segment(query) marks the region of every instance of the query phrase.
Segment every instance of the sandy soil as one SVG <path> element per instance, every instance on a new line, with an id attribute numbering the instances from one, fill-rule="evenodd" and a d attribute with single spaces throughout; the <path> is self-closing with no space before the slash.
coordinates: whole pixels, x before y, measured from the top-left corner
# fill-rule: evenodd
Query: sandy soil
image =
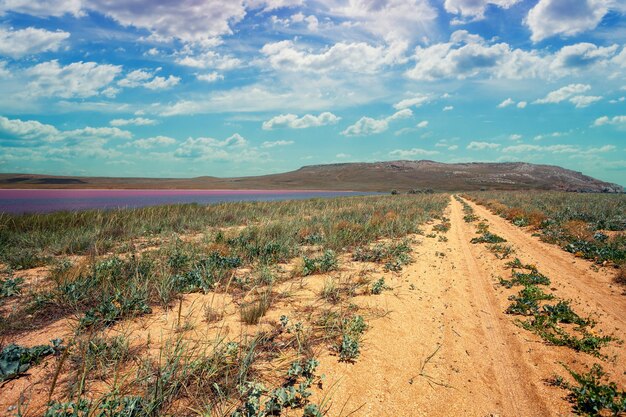
<path id="1" fill-rule="evenodd" d="M 600 360 L 584 353 L 577 353 L 567 348 L 546 345 L 536 336 L 516 326 L 512 317 L 504 314 L 511 291 L 497 284 L 497 276 L 508 277 L 510 273 L 484 246 L 470 244 L 471 238 L 476 236 L 473 226 L 464 222 L 461 204 L 453 200 L 449 210 L 452 225 L 445 242 L 427 238 L 413 249 L 417 261 L 405 270 L 395 293 L 367 299 L 389 310 L 388 315 L 371 323 L 362 355 L 354 365 L 338 364 L 335 358 L 323 358 L 321 369 L 333 391 L 329 416 L 446 416 L 455 415 L 478 416 L 541 416 L 572 415 L 571 407 L 564 398 L 565 392 L 546 384 L 546 380 L 556 374 L 566 374 L 560 362 L 581 369 Z M 587 261 L 579 260 L 555 247 L 541 242 L 484 209 L 473 205 L 477 214 L 489 221 L 491 231 L 505 237 L 516 249 L 516 256 L 526 263 L 533 263 L 552 280 L 555 294 L 563 299 L 573 299 L 574 308 L 584 314 L 595 314 L 599 322 L 597 328 L 620 337 L 625 336 L 626 298 L 610 284 L 611 274 L 606 271 L 595 272 Z M 624 347 L 614 343 L 603 352 L 616 359 L 602 364 L 622 387 L 625 379 Z"/>
<path id="2" fill-rule="evenodd" d="M 556 374 L 566 375 L 561 362 L 580 371 L 594 363 L 601 363 L 612 379 L 622 387 L 626 384 L 625 346 L 615 342 L 602 351 L 608 358 L 603 360 L 562 347 L 548 346 L 538 337 L 514 324 L 514 317 L 505 314 L 509 296 L 517 291 L 499 286 L 497 277 L 508 277 L 511 271 L 483 245 L 472 245 L 469 240 L 476 236 L 475 226 L 464 222 L 461 204 L 453 198 L 447 212 L 452 228 L 441 237 L 414 236 L 413 255 L 415 262 L 398 274 L 384 273 L 385 281 L 393 289 L 376 296 L 362 295 L 350 300 L 364 308 L 369 326 L 362 344 L 361 355 L 354 364 L 341 363 L 326 348 L 321 351 L 319 373 L 326 375 L 323 388 L 314 391 L 313 402 L 327 400 L 328 416 L 573 416 L 565 391 L 546 384 L 546 380 Z M 543 242 L 471 202 L 478 216 L 487 220 L 491 231 L 507 239 L 522 262 L 535 264 L 552 281 L 551 292 L 562 299 L 570 299 L 574 309 L 584 316 L 591 314 L 599 321 L 595 331 L 624 338 L 626 334 L 626 300 L 620 288 L 612 284 L 612 271 L 605 268 L 597 269 L 590 263 Z M 242 326 L 238 318 L 238 307 L 229 296 L 192 294 L 185 297 L 181 316 L 196 323 L 189 332 L 189 339 L 209 339 L 219 329 L 229 335 L 254 334 L 258 326 Z M 276 321 L 281 314 L 293 314 L 302 307 L 317 308 L 321 305 L 318 294 L 327 276 L 306 277 L 301 283 L 287 282 L 280 290 L 291 295 L 275 304 L 263 322 Z M 30 395 L 47 397 L 48 385 L 39 383 L 53 373 L 55 358 L 31 369 L 30 375 L 10 382 L 0 389 L 0 415 L 12 415 L 8 408 L 23 390 L 30 387 Z M 112 331 L 126 331 L 141 341 L 149 334 L 162 338 L 175 331 L 178 311 L 156 311 L 149 316 L 117 326 Z M 47 342 L 51 335 L 71 334 L 72 319 L 63 319 L 37 332 L 22 334 L 15 342 L 28 346 Z M 217 306 L 227 314 L 221 323 L 207 325 L 201 318 L 206 303 Z M 350 263 L 349 257 L 342 257 L 342 274 L 356 274 L 368 265 Z M 384 276 L 380 270 L 374 276 Z M 429 234 L 431 225 L 424 228 Z"/>

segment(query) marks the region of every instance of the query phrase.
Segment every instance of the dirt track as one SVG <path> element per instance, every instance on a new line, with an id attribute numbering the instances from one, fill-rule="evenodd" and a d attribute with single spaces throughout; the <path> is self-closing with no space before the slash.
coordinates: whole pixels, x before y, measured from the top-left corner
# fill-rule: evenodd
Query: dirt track
<path id="1" fill-rule="evenodd" d="M 479 416 L 539 416 L 572 415 L 571 406 L 564 399 L 565 392 L 546 384 L 546 379 L 556 374 L 566 374 L 560 362 L 576 367 L 601 361 L 597 358 L 565 348 L 545 345 L 538 337 L 515 325 L 511 316 L 504 314 L 511 291 L 497 284 L 497 276 L 509 277 L 503 261 L 497 259 L 482 245 L 472 245 L 469 240 L 476 235 L 473 226 L 464 222 L 461 204 L 453 199 L 448 210 L 451 224 L 446 243 L 432 238 L 421 238 L 422 243 L 415 246 L 415 263 L 406 269 L 394 284 L 396 293 L 361 299 L 362 303 L 387 309 L 390 314 L 371 321 L 362 355 L 354 365 L 338 364 L 335 359 L 322 360 L 322 372 L 327 375 L 327 386 L 333 386 L 331 415 L 382 416 L 445 416 L 456 415 Z M 472 205 L 480 217 L 487 219 L 492 231 L 506 238 L 516 249 L 516 256 L 526 263 L 533 263 L 553 281 L 553 293 L 561 298 L 573 300 L 573 307 L 583 314 L 595 314 L 599 323 L 597 328 L 622 338 L 625 333 L 626 299 L 617 288 L 611 290 L 609 273 L 592 271 L 590 262 L 579 260 L 555 247 L 538 241 L 527 233 L 482 208 Z M 613 363 L 604 361 L 603 366 L 614 371 L 610 375 L 619 384 L 624 384 L 624 347 L 614 343 L 603 350 L 609 357 L 619 355 Z"/>

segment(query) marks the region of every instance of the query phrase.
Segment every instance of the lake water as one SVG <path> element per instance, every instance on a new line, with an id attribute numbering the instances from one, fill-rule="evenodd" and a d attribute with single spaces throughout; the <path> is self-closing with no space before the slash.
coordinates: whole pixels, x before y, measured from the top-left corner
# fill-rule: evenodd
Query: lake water
<path id="1" fill-rule="evenodd" d="M 340 191 L 306 191 L 284 190 L 117 190 L 71 189 L 5 190 L 0 188 L 0 212 L 11 213 L 38 213 L 68 210 L 103 209 L 150 206 L 155 205 L 189 203 L 209 204 L 222 202 L 245 201 L 271 201 L 328 197 L 371 195 L 375 193 Z"/>

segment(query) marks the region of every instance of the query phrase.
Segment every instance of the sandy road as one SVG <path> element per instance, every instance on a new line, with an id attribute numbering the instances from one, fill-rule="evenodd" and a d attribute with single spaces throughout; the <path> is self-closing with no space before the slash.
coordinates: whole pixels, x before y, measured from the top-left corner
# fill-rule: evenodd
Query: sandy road
<path id="1" fill-rule="evenodd" d="M 512 317 L 504 314 L 510 293 L 497 284 L 496 276 L 509 276 L 503 261 L 497 259 L 483 246 L 469 243 L 476 234 L 473 226 L 464 222 L 461 204 L 453 199 L 447 213 L 452 223 L 446 241 L 422 237 L 414 249 L 415 263 L 406 268 L 393 285 L 396 290 L 374 297 L 361 297 L 356 303 L 385 309 L 388 313 L 384 318 L 372 319 L 361 356 L 355 364 L 338 364 L 335 357 L 322 357 L 322 371 L 327 377 L 326 386 L 332 386 L 332 407 L 329 415 L 382 416 L 446 416 L 455 415 L 478 416 L 566 416 L 573 415 L 562 391 L 546 384 L 546 379 L 556 374 L 565 374 L 560 363 L 588 365 L 599 361 L 589 355 L 574 352 L 570 349 L 546 345 L 536 336 L 516 326 Z M 487 219 L 492 231 L 505 237 L 517 250 L 516 255 L 524 262 L 533 262 L 554 281 L 555 292 L 560 298 L 574 299 L 574 306 L 582 313 L 599 315 L 599 328 L 623 337 L 624 302 L 624 297 L 608 286 L 602 272 L 592 272 L 587 261 L 579 261 L 555 247 L 542 243 L 483 209 L 476 207 L 477 214 Z M 623 384 L 623 367 L 618 359 L 604 367 L 614 367 L 613 377 Z M 609 356 L 624 357 L 624 346 L 614 345 L 605 351 Z"/>

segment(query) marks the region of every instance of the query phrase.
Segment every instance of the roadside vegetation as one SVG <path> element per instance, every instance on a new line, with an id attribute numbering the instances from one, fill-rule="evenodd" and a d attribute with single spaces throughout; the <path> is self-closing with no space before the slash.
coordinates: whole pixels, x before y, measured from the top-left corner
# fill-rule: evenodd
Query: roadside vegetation
<path id="1" fill-rule="evenodd" d="M 544 241 L 556 244 L 579 257 L 591 260 L 599 264 L 621 267 L 626 263 L 626 194 L 587 194 L 548 192 L 474 192 L 467 194 L 467 197 L 520 227 L 531 227 Z"/>
<path id="2" fill-rule="evenodd" d="M 391 288 L 379 274 L 396 274 L 412 261 L 409 235 L 420 233 L 423 223 L 441 217 L 450 197 L 445 194 L 418 194 L 261 203 L 231 203 L 212 206 L 185 205 L 126 210 L 67 212 L 42 215 L 0 216 L 0 258 L 4 270 L 0 278 L 0 307 L 5 305 L 0 322 L 2 380 L 16 379 L 49 357 L 55 358 L 43 383 L 48 385 L 48 398 L 29 412 L 30 398 L 21 395 L 17 415 L 29 415 L 43 410 L 43 416 L 106 416 L 201 415 L 243 417 L 279 415 L 289 409 L 308 417 L 323 416 L 327 407 L 325 400 L 311 402 L 311 388 L 323 382 L 317 372 L 317 357 L 325 348 L 341 362 L 352 363 L 360 357 L 369 314 L 350 300 L 357 295 L 378 295 Z M 18 346 L 9 342 L 27 332 L 38 332 L 56 319 L 69 323 L 69 337 L 47 346 Z M 306 285 L 304 278 L 325 282 L 315 307 L 290 302 L 294 292 Z M 37 274 L 43 276 L 37 285 L 14 275 L 18 270 L 39 267 Z M 344 275 L 341 268 L 344 261 L 362 263 L 363 271 Z M 146 333 L 158 316 L 166 323 Z M 449 221 L 442 219 L 440 229 L 449 228 Z"/>

